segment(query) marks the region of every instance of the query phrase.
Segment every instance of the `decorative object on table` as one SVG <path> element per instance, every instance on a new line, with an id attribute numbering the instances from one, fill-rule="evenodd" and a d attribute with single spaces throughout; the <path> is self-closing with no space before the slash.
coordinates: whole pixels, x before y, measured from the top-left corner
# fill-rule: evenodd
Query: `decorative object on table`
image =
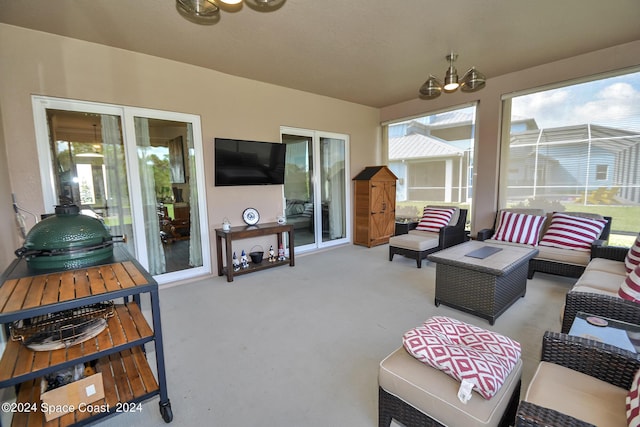
<path id="1" fill-rule="evenodd" d="M 231 225 L 231 224 L 227 217 L 225 217 L 224 219 L 223 217 L 222 227 L 223 231 L 230 231 Z"/>
<path id="2" fill-rule="evenodd" d="M 251 252 L 249 253 L 252 263 L 256 264 L 260 264 L 262 262 L 263 258 L 264 251 L 262 250 L 263 248 L 259 245 L 255 245 L 257 246 L 252 247 Z M 255 251 L 256 247 L 257 248 L 261 249 L 259 251 Z"/>
<path id="3" fill-rule="evenodd" d="M 240 269 L 240 262 L 236 255 L 236 254 L 234 251 L 232 260 L 233 266 L 233 270 L 235 271 L 239 271 Z"/>
<path id="4" fill-rule="evenodd" d="M 277 223 L 283 225 L 287 223 L 286 217 L 281 215 L 282 216 L 277 216 Z"/>
<path id="5" fill-rule="evenodd" d="M 254 225 L 258 223 L 260 218 L 260 216 L 257 210 L 253 208 L 248 208 L 243 211 L 243 212 L 242 216 L 244 221 L 247 225 Z"/>
<path id="6" fill-rule="evenodd" d="M 281 243 L 278 250 L 278 261 L 283 261 L 286 259 L 285 256 L 285 251 L 282 243 Z"/>
<path id="7" fill-rule="evenodd" d="M 271 245 L 269 249 L 269 254 L 268 261 L 271 262 L 275 262 L 276 260 L 275 252 L 272 245 Z"/>
<path id="8" fill-rule="evenodd" d="M 242 251 L 240 260 L 241 266 L 243 269 L 249 267 L 248 258 L 244 250 L 244 248 Z"/>

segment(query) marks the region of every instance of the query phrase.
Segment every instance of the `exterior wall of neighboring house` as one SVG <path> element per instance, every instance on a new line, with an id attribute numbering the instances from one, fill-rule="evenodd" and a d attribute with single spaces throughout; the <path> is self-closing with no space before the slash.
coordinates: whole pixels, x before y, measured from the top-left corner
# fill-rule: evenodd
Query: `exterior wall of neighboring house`
<path id="1" fill-rule="evenodd" d="M 611 205 L 616 200 L 626 203 L 639 203 L 640 192 L 635 188 L 628 188 L 638 184 L 639 176 L 638 163 L 640 159 L 640 137 L 627 131 L 610 127 L 587 125 L 578 125 L 553 129 L 542 129 L 513 134 L 509 156 L 509 178 L 508 199 L 512 201 L 528 199 L 534 197 L 560 201 L 585 200 L 591 197 L 590 202 L 597 202 L 599 198 Z"/>

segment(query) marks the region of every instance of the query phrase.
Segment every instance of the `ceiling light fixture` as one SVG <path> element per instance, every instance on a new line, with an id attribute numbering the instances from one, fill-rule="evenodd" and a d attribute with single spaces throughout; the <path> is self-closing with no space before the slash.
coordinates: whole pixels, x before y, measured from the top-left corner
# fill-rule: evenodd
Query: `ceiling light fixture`
<path id="1" fill-rule="evenodd" d="M 434 99 L 440 96 L 442 92 L 450 93 L 454 92 L 459 88 L 464 92 L 475 92 L 485 87 L 487 78 L 474 67 L 468 70 L 459 81 L 457 71 L 453 64 L 459 56 L 453 52 L 446 56 L 446 60 L 450 63 L 445 75 L 444 84 L 434 76 L 430 74 L 428 79 L 421 87 L 419 91 L 421 99 Z"/>
<path id="2" fill-rule="evenodd" d="M 284 4 L 286 0 L 243 0 L 215 0 L 176 0 L 176 7 L 182 16 L 197 23 L 214 23 L 218 21 L 220 9 L 231 11 L 237 11 L 241 8 L 243 3 L 252 9 L 264 12 L 272 11 L 278 9 Z"/>

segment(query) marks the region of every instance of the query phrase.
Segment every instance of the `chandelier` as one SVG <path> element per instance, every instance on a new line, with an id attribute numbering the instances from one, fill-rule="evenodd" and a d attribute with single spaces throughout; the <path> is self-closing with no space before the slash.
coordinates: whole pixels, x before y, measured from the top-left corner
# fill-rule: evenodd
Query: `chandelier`
<path id="1" fill-rule="evenodd" d="M 220 9 L 237 10 L 242 7 L 243 3 L 253 9 L 265 12 L 277 9 L 283 5 L 286 0 L 243 0 L 214 0 L 176 0 L 176 6 L 178 10 L 184 17 L 203 23 L 207 21 L 218 21 Z"/>
<path id="2" fill-rule="evenodd" d="M 453 52 L 446 56 L 446 60 L 450 63 L 445 75 L 444 84 L 434 76 L 430 74 L 428 80 L 419 89 L 421 99 L 434 99 L 440 96 L 442 92 L 450 93 L 455 92 L 459 87 L 462 92 L 474 92 L 480 90 L 486 86 L 486 77 L 474 67 L 468 70 L 459 81 L 457 71 L 453 64 L 459 56 Z"/>

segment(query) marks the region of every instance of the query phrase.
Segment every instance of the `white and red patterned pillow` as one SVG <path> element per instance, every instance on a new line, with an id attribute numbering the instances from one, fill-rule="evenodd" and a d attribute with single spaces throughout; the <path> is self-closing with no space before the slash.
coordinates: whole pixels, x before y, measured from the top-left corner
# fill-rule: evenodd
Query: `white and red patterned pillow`
<path id="1" fill-rule="evenodd" d="M 422 218 L 416 227 L 416 230 L 435 232 L 438 233 L 441 228 L 448 225 L 455 211 L 455 208 L 448 209 L 446 208 L 435 208 L 425 207 L 424 209 Z"/>
<path id="2" fill-rule="evenodd" d="M 639 233 L 634 243 L 628 252 L 625 258 L 625 268 L 629 274 L 640 262 L 640 233 Z"/>
<path id="3" fill-rule="evenodd" d="M 622 283 L 618 291 L 618 295 L 622 298 L 628 300 L 638 303 L 640 303 L 640 265 L 637 265 L 634 270 L 630 272 Z"/>
<path id="4" fill-rule="evenodd" d="M 436 316 L 428 320 L 422 325 L 406 332 L 403 336 L 403 345 L 408 352 L 420 361 L 444 372 L 459 381 L 466 380 L 474 384 L 474 388 L 484 399 L 489 399 L 497 393 L 507 377 L 516 364 L 521 354 L 520 344 L 504 336 L 448 317 Z"/>
<path id="5" fill-rule="evenodd" d="M 498 228 L 492 238 L 496 240 L 509 242 L 520 243 L 537 246 L 538 244 L 540 230 L 545 222 L 546 217 L 506 211 L 501 211 L 500 215 Z"/>
<path id="6" fill-rule="evenodd" d="M 594 219 L 568 215 L 556 212 L 554 212 L 549 227 L 542 238 L 539 244 L 542 246 L 548 246 L 587 252 L 590 252 L 592 243 L 599 237 L 606 224 L 606 220 Z"/>
<path id="7" fill-rule="evenodd" d="M 639 392 L 640 374 L 640 370 L 638 370 L 635 375 L 629 391 L 626 398 L 626 410 L 627 422 L 629 427 L 636 427 L 640 426 L 640 396 Z"/>

